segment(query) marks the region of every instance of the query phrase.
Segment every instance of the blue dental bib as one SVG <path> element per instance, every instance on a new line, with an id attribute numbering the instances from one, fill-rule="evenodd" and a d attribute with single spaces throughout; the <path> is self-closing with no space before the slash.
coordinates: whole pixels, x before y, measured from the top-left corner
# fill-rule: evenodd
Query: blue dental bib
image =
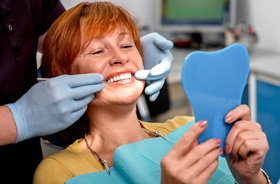
<path id="1" fill-rule="evenodd" d="M 81 175 L 76 176 L 70 179 L 65 182 L 67 184 L 85 184 L 89 183 L 108 184 L 114 183 L 115 184 L 160 184 L 161 174 L 160 161 L 170 150 L 186 131 L 188 131 L 195 121 L 193 121 L 185 125 L 168 134 L 166 137 L 169 140 L 166 140 L 160 137 L 156 138 L 145 139 L 145 140 L 121 146 L 114 152 L 113 158 L 114 166 L 110 167 L 110 171 L 111 175 L 108 175 L 106 171 L 97 172 L 93 172 Z M 209 183 L 234 183 L 234 179 L 229 169 L 225 158 L 219 157 L 219 166 L 216 170 L 212 177 L 210 178 Z"/>

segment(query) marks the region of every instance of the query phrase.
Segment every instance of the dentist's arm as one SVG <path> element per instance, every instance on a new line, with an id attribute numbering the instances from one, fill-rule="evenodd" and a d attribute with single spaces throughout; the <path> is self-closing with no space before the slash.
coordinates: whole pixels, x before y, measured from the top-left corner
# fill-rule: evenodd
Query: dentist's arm
<path id="1" fill-rule="evenodd" d="M 15 123 L 13 119 L 12 113 L 11 112 L 8 107 L 4 106 L 0 106 L 0 142 L 0 146 L 13 143 L 16 141 L 17 131 Z"/>
<path id="2" fill-rule="evenodd" d="M 138 79 L 147 80 L 149 85 L 145 88 L 145 93 L 151 97 L 149 97 L 150 101 L 155 101 L 160 92 L 160 90 L 164 84 L 166 78 L 170 72 L 173 60 L 173 56 L 169 50 L 173 48 L 173 43 L 157 33 L 151 33 L 141 37 L 141 42 L 143 51 L 144 63 L 144 70 L 140 70 L 135 73 L 135 77 Z"/>
<path id="3" fill-rule="evenodd" d="M 93 99 L 96 93 L 104 88 L 104 82 L 102 84 L 103 76 L 99 74 L 81 74 L 79 75 L 65 75 L 53 78 L 46 81 L 40 82 L 31 87 L 28 92 L 24 94 L 21 98 L 14 103 L 12 103 L 0 108 L 0 114 L 4 113 L 4 117 L 1 117 L 0 124 L 0 134 L 1 136 L 0 145 L 11 143 L 15 143 L 37 136 L 42 136 L 54 133 L 66 128 L 71 125 L 83 115 L 87 108 L 88 103 Z M 16 136 L 14 135 L 16 126 Z M 11 118 L 11 111 L 13 119 Z M 9 113 L 8 107 L 10 109 Z"/>

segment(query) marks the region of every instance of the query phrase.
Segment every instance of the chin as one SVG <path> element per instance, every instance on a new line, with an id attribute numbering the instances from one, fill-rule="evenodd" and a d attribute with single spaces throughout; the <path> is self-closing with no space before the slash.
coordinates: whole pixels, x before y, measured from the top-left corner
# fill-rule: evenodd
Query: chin
<path id="1" fill-rule="evenodd" d="M 120 93 L 118 93 L 124 101 L 128 101 L 130 103 L 138 100 L 140 96 L 143 93 L 141 92 L 143 91 L 139 90 L 133 89 L 135 90 L 128 90 L 130 91 L 124 90 L 120 91 Z"/>
<path id="2" fill-rule="evenodd" d="M 144 86 L 143 84 L 139 84 L 139 85 L 130 86 L 124 87 L 125 86 L 120 87 L 116 87 L 112 88 L 111 87 L 107 88 L 106 87 L 101 91 L 95 94 L 95 96 L 92 101 L 93 104 L 97 104 L 102 105 L 100 104 L 107 105 L 105 104 L 110 105 L 116 104 L 127 105 L 132 104 L 137 102 L 143 91 Z"/>

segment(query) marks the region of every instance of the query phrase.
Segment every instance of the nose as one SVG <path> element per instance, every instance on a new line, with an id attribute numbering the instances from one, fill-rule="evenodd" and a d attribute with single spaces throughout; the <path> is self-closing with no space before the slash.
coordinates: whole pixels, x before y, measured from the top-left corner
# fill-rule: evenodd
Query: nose
<path id="1" fill-rule="evenodd" d="M 127 54 L 120 48 L 115 48 L 117 49 L 113 49 L 112 52 L 112 57 L 110 61 L 110 64 L 113 65 L 120 64 L 124 64 L 128 62 L 129 60 L 128 54 Z"/>

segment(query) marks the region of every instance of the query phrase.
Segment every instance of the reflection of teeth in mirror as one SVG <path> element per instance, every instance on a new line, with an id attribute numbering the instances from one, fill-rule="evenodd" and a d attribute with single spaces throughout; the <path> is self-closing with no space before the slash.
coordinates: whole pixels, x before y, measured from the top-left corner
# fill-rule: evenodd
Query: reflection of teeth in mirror
<path id="1" fill-rule="evenodd" d="M 129 79 L 133 76 L 132 75 L 131 73 L 126 73 L 122 74 L 118 75 L 120 76 L 115 76 L 107 80 L 107 82 L 111 83 L 112 82 L 116 82 L 122 80 Z"/>

